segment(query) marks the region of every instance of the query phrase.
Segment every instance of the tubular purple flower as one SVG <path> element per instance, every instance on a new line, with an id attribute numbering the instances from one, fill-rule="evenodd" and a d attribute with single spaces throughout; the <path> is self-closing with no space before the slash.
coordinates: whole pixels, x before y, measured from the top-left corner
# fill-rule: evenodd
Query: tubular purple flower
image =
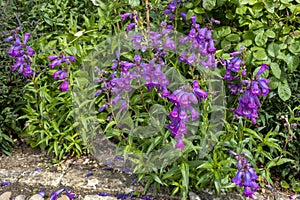
<path id="1" fill-rule="evenodd" d="M 180 111 L 179 118 L 183 121 L 188 121 L 188 116 L 185 110 L 186 109 L 180 109 Z"/>
<path id="2" fill-rule="evenodd" d="M 185 22 L 186 20 L 186 13 L 184 12 L 180 12 L 180 14 L 182 17 Z"/>
<path id="3" fill-rule="evenodd" d="M 250 173 L 247 169 L 244 173 L 244 180 L 243 185 L 247 187 L 251 187 L 252 185 L 252 178 Z"/>
<path id="4" fill-rule="evenodd" d="M 27 65 L 23 73 L 23 76 L 26 77 L 33 74 L 34 72 L 30 67 L 30 65 Z"/>
<path id="5" fill-rule="evenodd" d="M 62 82 L 59 88 L 61 91 L 66 92 L 68 91 L 69 83 L 69 82 L 70 81 L 66 80 Z"/>
<path id="6" fill-rule="evenodd" d="M 28 41 L 30 37 L 30 34 L 29 33 L 25 33 L 24 36 L 24 43 L 25 45 Z"/>
<path id="7" fill-rule="evenodd" d="M 51 64 L 50 62 L 49 67 L 52 69 L 54 69 L 55 66 L 60 66 L 62 61 L 60 59 L 56 59 L 58 60 L 54 60 Z"/>
<path id="8" fill-rule="evenodd" d="M 164 48 L 171 50 L 175 50 L 176 49 L 176 45 L 174 41 L 168 37 L 167 36 L 165 43 L 164 44 Z"/>
<path id="9" fill-rule="evenodd" d="M 256 75 L 256 77 L 260 76 L 264 71 L 269 70 L 269 68 L 266 64 L 262 64 L 260 69 L 259 70 Z"/>
<path id="10" fill-rule="evenodd" d="M 175 149 L 178 148 L 182 150 L 183 152 L 184 148 L 184 145 L 182 136 L 179 136 L 179 137 L 175 146 Z"/>
<path id="11" fill-rule="evenodd" d="M 192 121 L 194 121 L 199 118 L 199 113 L 191 106 L 188 107 L 188 108 L 191 115 Z"/>
<path id="12" fill-rule="evenodd" d="M 177 4 L 176 0 L 171 2 L 167 5 L 167 8 L 171 10 L 171 11 L 175 11 L 176 9 Z"/>
<path id="13" fill-rule="evenodd" d="M 27 52 L 28 57 L 29 56 L 33 56 L 35 53 L 35 52 L 30 46 L 26 46 Z"/>
<path id="14" fill-rule="evenodd" d="M 178 121 L 179 117 L 178 116 L 179 106 L 175 106 L 171 112 L 170 111 L 169 117 L 172 119 L 177 119 Z"/>
<path id="15" fill-rule="evenodd" d="M 56 200 L 58 197 L 65 189 L 62 189 L 55 191 L 51 194 L 50 199 L 51 200 Z"/>
<path id="16" fill-rule="evenodd" d="M 254 168 L 248 167 L 248 172 L 250 173 L 252 181 L 253 180 L 255 180 L 259 177 L 256 175 L 256 172 Z"/>
<path id="17" fill-rule="evenodd" d="M 131 30 L 131 29 L 135 27 L 135 23 L 132 23 L 128 24 L 128 25 L 126 29 L 127 32 Z"/>
<path id="18" fill-rule="evenodd" d="M 132 17 L 132 13 L 126 13 L 124 14 L 120 14 L 121 18 L 121 20 L 123 23 L 125 19 L 129 17 Z"/>
<path id="19" fill-rule="evenodd" d="M 42 190 L 37 193 L 38 194 L 42 197 L 44 198 L 46 194 L 45 190 Z"/>
<path id="20" fill-rule="evenodd" d="M 68 196 L 69 200 L 72 200 L 78 198 L 78 196 L 77 196 L 73 193 L 70 192 L 72 191 L 68 188 L 65 188 L 66 194 Z"/>
<path id="21" fill-rule="evenodd" d="M 187 60 L 187 64 L 191 65 L 194 64 L 197 59 L 197 55 L 194 53 L 193 53 L 187 58 L 186 62 Z"/>
<path id="22" fill-rule="evenodd" d="M 252 192 L 251 187 L 245 187 L 244 190 L 243 194 L 242 195 L 242 196 L 249 197 L 253 199 L 254 198 L 253 194 L 253 190 Z"/>
<path id="23" fill-rule="evenodd" d="M 188 97 L 189 95 L 189 103 L 193 103 L 194 105 L 198 104 L 198 100 L 194 93 L 189 93 Z"/>
<path id="24" fill-rule="evenodd" d="M 5 42 L 9 42 L 13 40 L 15 38 L 13 36 L 9 36 L 9 37 L 5 39 Z"/>
<path id="25" fill-rule="evenodd" d="M 69 60 L 70 60 L 75 63 L 76 61 L 76 56 L 68 56 L 66 57 L 68 61 Z"/>
<path id="26" fill-rule="evenodd" d="M 215 18 L 211 18 L 211 22 L 216 24 L 220 24 L 220 21 L 218 20 L 213 19 Z"/>
<path id="27" fill-rule="evenodd" d="M 266 84 L 271 81 L 269 79 L 261 78 L 258 80 L 258 82 L 262 90 L 262 95 L 265 96 L 269 93 L 270 87 Z"/>
<path id="28" fill-rule="evenodd" d="M 256 81 L 252 81 L 251 88 L 251 94 L 256 96 L 261 94 L 261 91 L 258 86 L 258 82 Z"/>
<path id="29" fill-rule="evenodd" d="M 103 110 L 109 106 L 106 104 L 102 105 L 98 110 L 98 112 L 100 112 L 105 111 Z"/>
<path id="30" fill-rule="evenodd" d="M 206 92 L 202 90 L 199 88 L 194 88 L 194 90 L 193 90 L 195 95 L 201 100 L 205 100 L 207 97 L 208 92 Z"/>
<path id="31" fill-rule="evenodd" d="M 3 187 L 8 185 L 12 183 L 8 181 L 4 181 L 6 182 L 2 182 L 0 186 Z"/>
<path id="32" fill-rule="evenodd" d="M 231 52 L 230 55 L 232 57 L 234 57 L 243 53 L 241 51 L 237 51 L 235 52 Z"/>
<path id="33" fill-rule="evenodd" d="M 243 174 L 242 170 L 239 170 L 234 178 L 232 178 L 232 183 L 233 181 L 236 185 L 241 186 L 242 186 L 242 182 Z"/>
<path id="34" fill-rule="evenodd" d="M 239 155 L 238 154 L 231 150 L 229 150 L 229 153 L 235 156 Z"/>
<path id="35" fill-rule="evenodd" d="M 49 58 L 51 62 L 52 61 L 55 60 L 59 58 L 59 56 L 55 55 L 53 56 L 48 56 L 48 60 Z"/>
<path id="36" fill-rule="evenodd" d="M 214 40 L 210 39 L 212 40 L 209 40 L 208 51 L 210 53 L 215 53 L 216 52 L 216 48 L 214 46 Z"/>

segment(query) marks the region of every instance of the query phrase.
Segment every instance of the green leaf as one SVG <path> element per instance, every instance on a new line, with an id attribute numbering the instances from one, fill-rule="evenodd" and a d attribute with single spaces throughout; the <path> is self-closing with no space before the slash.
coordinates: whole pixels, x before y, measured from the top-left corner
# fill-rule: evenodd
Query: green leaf
<path id="1" fill-rule="evenodd" d="M 130 0 L 127 2 L 131 5 L 129 6 L 136 7 L 140 5 L 140 0 Z"/>
<path id="2" fill-rule="evenodd" d="M 247 12 L 248 7 L 246 6 L 240 6 L 242 7 L 237 7 L 236 10 L 236 14 L 243 15 Z"/>
<path id="3" fill-rule="evenodd" d="M 255 38 L 255 42 L 257 45 L 258 46 L 264 46 L 267 42 L 267 37 L 263 32 L 258 34 L 257 34 Z"/>
<path id="4" fill-rule="evenodd" d="M 195 12 L 193 13 L 200 14 L 204 14 L 205 12 L 203 8 L 198 7 L 193 10 Z"/>
<path id="5" fill-rule="evenodd" d="M 275 88 L 279 88 L 278 87 L 280 83 L 280 82 L 277 78 L 273 77 L 270 78 L 269 86 L 271 89 L 272 90 L 277 89 Z"/>
<path id="6" fill-rule="evenodd" d="M 54 141 L 53 148 L 54 146 L 54 152 L 57 157 L 59 154 L 58 141 Z"/>
<path id="7" fill-rule="evenodd" d="M 209 11 L 213 9 L 216 5 L 216 0 L 203 0 L 203 7 L 204 9 Z"/>
<path id="8" fill-rule="evenodd" d="M 278 94 L 281 100 L 286 101 L 291 97 L 291 90 L 288 84 L 286 83 L 280 83 L 278 87 Z"/>
<path id="9" fill-rule="evenodd" d="M 284 180 L 282 180 L 281 179 L 280 184 L 283 188 L 288 189 L 289 188 L 289 184 Z"/>
<path id="10" fill-rule="evenodd" d="M 189 165 L 186 163 L 182 163 L 181 166 L 182 182 L 182 184 L 184 188 L 183 193 L 184 199 L 186 199 L 188 190 L 189 188 Z"/>
<path id="11" fill-rule="evenodd" d="M 162 185 L 165 185 L 157 175 L 153 174 L 151 174 L 152 178 L 158 183 Z"/>
<path id="12" fill-rule="evenodd" d="M 276 78 L 280 79 L 281 75 L 281 70 L 278 64 L 276 63 L 271 63 L 270 66 L 272 73 Z"/>
<path id="13" fill-rule="evenodd" d="M 215 33 L 219 36 L 217 37 L 224 37 L 230 34 L 231 32 L 231 28 L 228 26 L 223 26 L 221 27 L 216 29 L 214 32 L 217 32 Z"/>
<path id="14" fill-rule="evenodd" d="M 275 38 L 276 36 L 275 32 L 271 30 L 267 29 L 265 33 L 263 34 L 266 36 L 270 38 Z"/>
<path id="15" fill-rule="evenodd" d="M 294 162 L 294 160 L 286 158 L 283 158 L 277 157 L 267 163 L 266 168 L 268 169 L 272 167 L 281 165 L 288 162 Z"/>
<path id="16" fill-rule="evenodd" d="M 294 56 L 290 54 L 289 54 L 284 57 L 284 61 L 287 63 L 288 69 L 290 72 L 294 72 L 292 71 L 296 70 L 300 63 L 300 59 L 299 56 Z"/>
<path id="17" fill-rule="evenodd" d="M 257 60 L 262 60 L 260 61 L 264 60 L 267 60 L 268 58 L 268 57 L 264 49 L 262 48 L 260 49 L 259 49 L 253 53 L 253 57 Z"/>
<path id="18" fill-rule="evenodd" d="M 267 49 L 268 54 L 272 57 L 277 57 L 280 53 L 280 49 L 279 45 L 275 43 L 271 43 L 271 45 L 270 43 Z"/>
<path id="19" fill-rule="evenodd" d="M 232 34 L 228 35 L 224 38 L 227 39 L 227 40 L 232 42 L 236 42 L 240 41 L 240 36 L 236 34 Z"/>

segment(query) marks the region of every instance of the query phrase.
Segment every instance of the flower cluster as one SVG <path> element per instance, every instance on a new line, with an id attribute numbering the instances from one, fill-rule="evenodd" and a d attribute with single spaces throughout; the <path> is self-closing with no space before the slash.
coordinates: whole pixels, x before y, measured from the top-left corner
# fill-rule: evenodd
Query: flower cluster
<path id="1" fill-rule="evenodd" d="M 102 89 L 97 91 L 95 94 L 96 97 L 104 91 L 108 91 L 114 96 L 109 103 L 116 105 L 121 102 L 120 108 L 126 111 L 129 100 L 126 98 L 126 94 L 132 91 L 133 89 L 130 84 L 133 81 L 140 85 L 142 82 L 149 90 L 154 87 L 158 89 L 159 92 L 161 92 L 162 97 L 166 97 L 171 93 L 166 89 L 169 82 L 165 76 L 165 74 L 161 71 L 164 66 L 164 62 L 158 55 L 147 63 L 143 62 L 140 55 L 135 55 L 133 62 L 124 61 L 120 61 L 120 56 L 119 52 L 116 52 L 117 60 L 113 60 L 113 65 L 111 69 L 115 70 L 108 78 L 102 77 L 97 81 L 102 81 Z M 107 104 L 102 105 L 98 111 L 103 111 L 107 106 Z"/>
<path id="2" fill-rule="evenodd" d="M 246 80 L 242 81 L 242 84 L 246 85 L 245 89 L 244 90 L 244 95 L 240 96 L 238 108 L 235 110 L 235 114 L 239 116 L 246 117 L 251 120 L 254 125 L 256 122 L 256 118 L 258 118 L 258 109 L 261 105 L 259 98 L 261 96 L 265 96 L 269 93 L 270 87 L 269 89 L 268 83 L 270 80 L 265 78 L 261 78 L 260 76 L 265 70 L 269 70 L 268 66 L 264 64 L 263 63 L 260 69 L 256 75 L 253 80 Z"/>
<path id="3" fill-rule="evenodd" d="M 177 143 L 175 147 L 184 150 L 183 135 L 187 133 L 186 124 L 187 121 L 189 121 L 188 114 L 186 113 L 190 113 L 192 122 L 193 121 L 199 118 L 199 113 L 194 109 L 193 105 L 197 105 L 198 103 L 198 98 L 201 102 L 201 100 L 205 100 L 207 96 L 207 93 L 200 89 L 198 82 L 195 79 L 193 83 L 193 88 L 189 85 L 183 86 L 176 90 L 168 97 L 171 102 L 175 104 L 175 106 L 172 111 L 171 111 L 169 116 L 172 120 L 172 122 L 166 127 L 171 130 L 172 134 L 173 137 L 177 138 Z"/>
<path id="4" fill-rule="evenodd" d="M 126 13 L 124 14 L 119 15 L 121 16 L 121 21 L 124 22 L 127 18 L 131 19 L 131 23 L 128 24 L 126 30 L 127 31 L 129 31 L 136 26 L 137 21 L 138 23 L 139 17 L 137 13 Z"/>
<path id="5" fill-rule="evenodd" d="M 264 78 L 260 77 L 263 72 L 270 69 L 266 64 L 262 64 L 259 70 L 255 76 L 250 80 L 242 80 L 246 75 L 245 63 L 238 55 L 242 54 L 242 52 L 238 51 L 230 54 L 232 58 L 228 60 L 221 59 L 221 63 L 226 67 L 226 71 L 224 77 L 225 80 L 229 82 L 228 88 L 231 93 L 236 95 L 240 94 L 238 108 L 234 112 L 236 116 L 246 117 L 251 120 L 254 125 L 258 116 L 258 110 L 261 105 L 259 98 L 261 96 L 266 96 L 269 92 L 270 89 L 268 85 L 269 79 Z"/>
<path id="6" fill-rule="evenodd" d="M 72 62 L 76 62 L 76 57 L 74 56 L 66 56 L 63 54 L 59 54 L 61 55 L 48 56 L 51 62 L 52 61 L 49 65 L 50 69 L 54 69 L 55 66 L 59 67 L 60 66 L 64 63 L 68 64 L 67 65 L 71 64 L 71 60 Z M 67 80 L 68 69 L 67 68 L 63 68 L 65 69 L 55 71 L 53 75 L 54 80 L 63 80 L 59 88 L 60 90 L 65 92 L 68 91 L 69 85 L 69 80 Z"/>
<path id="7" fill-rule="evenodd" d="M 182 5 L 181 0 L 174 0 L 170 2 L 169 2 L 166 9 L 164 10 L 163 14 L 165 15 L 169 15 L 169 20 L 174 20 L 175 18 L 175 12 L 177 8 L 177 7 L 181 7 Z"/>
<path id="8" fill-rule="evenodd" d="M 256 190 L 260 188 L 260 187 L 256 182 L 256 180 L 258 177 L 254 168 L 252 168 L 250 164 L 245 157 L 245 154 L 243 153 L 240 155 L 230 150 L 229 153 L 235 156 L 235 157 L 238 161 L 237 165 L 238 171 L 236 175 L 231 181 L 240 187 L 244 187 L 244 191 L 242 195 L 246 197 L 254 198 L 253 194 Z"/>
<path id="9" fill-rule="evenodd" d="M 200 29 L 200 25 L 196 22 L 196 15 L 195 15 L 191 17 L 192 22 L 192 26 L 190 31 L 188 35 L 180 40 L 181 43 L 185 45 L 190 45 L 191 47 L 188 52 L 185 51 L 180 55 L 179 60 L 189 65 L 198 64 L 198 63 L 202 65 L 203 67 L 208 68 L 215 68 L 217 65 L 217 61 L 215 57 L 216 48 L 214 47 L 215 40 L 212 39 L 212 30 L 208 29 L 207 27 L 201 28 Z"/>
<path id="10" fill-rule="evenodd" d="M 19 73 L 23 74 L 24 77 L 26 77 L 33 74 L 34 72 L 31 68 L 31 62 L 32 64 L 31 58 L 35 53 L 35 52 L 31 47 L 27 45 L 27 43 L 30 37 L 30 33 L 25 33 L 24 36 L 23 42 L 22 42 L 20 37 L 18 34 L 18 30 L 19 32 L 20 28 L 16 28 L 18 29 L 12 30 L 12 35 L 5 40 L 5 42 L 10 42 L 14 40 L 13 44 L 9 50 L 7 54 L 15 58 L 16 58 L 16 62 L 12 67 L 12 71 L 15 71 L 17 68 Z"/>

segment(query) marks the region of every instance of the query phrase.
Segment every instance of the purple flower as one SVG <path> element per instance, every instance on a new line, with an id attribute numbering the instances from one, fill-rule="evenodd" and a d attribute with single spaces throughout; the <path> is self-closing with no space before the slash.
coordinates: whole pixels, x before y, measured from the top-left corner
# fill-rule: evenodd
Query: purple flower
<path id="1" fill-rule="evenodd" d="M 49 56 L 47 57 L 51 60 L 49 61 L 53 61 L 53 62 L 49 64 L 49 66 L 52 70 L 55 66 L 59 66 L 63 63 L 66 63 L 68 66 L 71 62 L 69 61 L 76 62 L 76 57 L 74 56 L 66 56 L 63 54 L 58 55 L 60 56 L 53 55 L 55 56 Z"/>
<path id="2" fill-rule="evenodd" d="M 72 200 L 78 198 L 78 196 L 73 193 L 70 192 L 72 191 L 68 188 L 65 188 L 66 194 L 68 196 L 69 200 Z"/>
<path id="3" fill-rule="evenodd" d="M 135 22 L 128 24 L 126 30 L 126 31 L 130 31 L 131 29 L 135 27 Z"/>
<path id="4" fill-rule="evenodd" d="M 269 93 L 270 87 L 266 84 L 270 82 L 270 81 L 269 79 L 261 78 L 258 80 L 259 86 L 261 87 L 262 93 L 261 91 L 262 96 L 265 96 Z"/>
<path id="5" fill-rule="evenodd" d="M 0 186 L 3 187 L 8 185 L 12 183 L 8 181 L 6 182 L 2 182 Z"/>
<path id="6" fill-rule="evenodd" d="M 200 89 L 200 87 L 197 81 L 195 79 L 193 83 L 193 88 L 194 88 L 193 90 L 195 95 L 201 100 L 205 100 L 208 94 L 208 92 L 206 92 Z"/>
<path id="7" fill-rule="evenodd" d="M 69 83 L 69 82 L 70 81 L 66 80 L 62 82 L 59 88 L 61 91 L 66 92 L 68 91 Z"/>
<path id="8" fill-rule="evenodd" d="M 104 192 L 99 192 L 98 195 L 101 196 L 110 196 L 112 195 Z"/>
<path id="9" fill-rule="evenodd" d="M 122 17 L 121 19 L 122 23 L 125 19 L 129 17 L 132 18 L 132 13 L 127 13 L 123 14 L 120 14 L 121 18 Z"/>
<path id="10" fill-rule="evenodd" d="M 64 188 L 53 192 L 50 197 L 50 200 L 56 200 L 58 197 L 65 189 Z"/>
<path id="11" fill-rule="evenodd" d="M 93 175 L 93 173 L 89 173 L 84 176 L 86 178 L 87 178 Z"/>
<path id="12" fill-rule="evenodd" d="M 262 64 L 260 69 L 259 70 L 256 75 L 256 77 L 260 76 L 264 71 L 269 70 L 269 68 L 266 64 Z"/>
<path id="13" fill-rule="evenodd" d="M 256 180 L 258 177 L 256 174 L 255 169 L 251 167 L 246 158 L 244 153 L 240 154 L 240 155 L 232 151 L 229 151 L 230 154 L 234 155 L 237 160 L 238 160 L 238 164 L 237 165 L 238 171 L 236 175 L 232 180 L 232 182 L 233 182 L 240 187 L 244 187 L 244 191 L 242 195 L 247 197 L 254 198 L 253 194 L 256 190 L 260 188 L 258 184 L 257 185 Z"/>
<path id="14" fill-rule="evenodd" d="M 54 80 L 62 80 L 66 78 L 67 74 L 67 70 L 66 69 L 64 70 L 59 70 L 55 72 L 54 72 L 53 76 Z"/>
<path id="15" fill-rule="evenodd" d="M 215 18 L 211 18 L 210 22 L 211 20 L 211 22 L 216 24 L 220 24 L 220 21 L 218 20 L 213 19 Z"/>
<path id="16" fill-rule="evenodd" d="M 183 152 L 184 148 L 184 145 L 182 136 L 180 136 L 177 141 L 176 146 L 175 144 L 175 148 L 178 148 L 182 150 Z"/>
<path id="17" fill-rule="evenodd" d="M 42 190 L 37 193 L 38 194 L 42 197 L 45 197 L 46 193 L 45 190 Z"/>
<path id="18" fill-rule="evenodd" d="M 233 182 L 237 185 L 242 186 L 242 184 L 243 172 L 240 170 L 239 170 L 236 175 L 232 180 L 232 182 Z"/>
<path id="19" fill-rule="evenodd" d="M 251 187 L 245 187 L 244 191 L 242 195 L 242 196 L 249 197 L 253 199 L 254 198 L 253 194 L 253 190 L 252 192 Z"/>

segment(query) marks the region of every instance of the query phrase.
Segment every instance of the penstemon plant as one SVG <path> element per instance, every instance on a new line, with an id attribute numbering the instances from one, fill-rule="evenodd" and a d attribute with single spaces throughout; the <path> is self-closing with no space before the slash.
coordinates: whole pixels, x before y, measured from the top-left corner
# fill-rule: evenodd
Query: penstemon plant
<path id="1" fill-rule="evenodd" d="M 93 68 L 78 70 L 72 66 L 80 66 L 86 55 L 79 42 L 90 34 L 94 34 L 95 29 L 78 31 L 71 37 L 65 37 L 60 41 L 72 40 L 68 44 L 61 42 L 66 49 L 55 55 L 36 55 L 35 51 L 28 45 L 30 34 L 25 32 L 23 42 L 16 29 L 7 41 L 15 41 L 8 54 L 16 58 L 16 63 L 12 68 L 32 80 L 25 85 L 28 101 L 22 118 L 28 120 L 26 130 L 35 146 L 49 147 L 48 152 L 54 151 L 58 160 L 71 151 L 79 156 L 90 145 L 99 144 L 105 146 L 109 142 L 123 151 L 124 157 L 130 159 L 130 170 L 139 174 L 139 180 L 145 179 L 146 183 L 145 191 L 152 185 L 158 191 L 161 185 L 169 186 L 174 194 L 180 192 L 183 199 L 187 198 L 189 190 L 195 188 L 200 190 L 208 186 L 214 186 L 218 194 L 230 184 L 231 170 L 230 166 L 233 161 L 226 152 L 231 149 L 237 152 L 247 152 L 240 155 L 231 151 L 238 161 L 238 174 L 231 180 L 240 187 L 244 187 L 244 196 L 253 198 L 253 193 L 260 187 L 255 181 L 260 180 L 244 156 L 253 153 L 255 160 L 250 164 L 259 166 L 265 157 L 270 160 L 271 156 L 261 151 L 263 145 L 275 148 L 274 153 L 282 149 L 269 142 L 269 137 L 273 132 L 264 137 L 250 129 L 259 121 L 259 111 L 262 105 L 262 101 L 270 92 L 269 81 L 264 74 L 270 69 L 264 62 L 255 74 L 246 72 L 246 63 L 247 49 L 230 53 L 230 59 L 224 59 L 216 55 L 224 50 L 217 50 L 218 38 L 214 38 L 214 26 L 221 22 L 213 18 L 206 18 L 186 10 L 192 6 L 187 1 L 173 0 L 162 10 L 163 14 L 162 21 L 158 21 L 159 28 L 155 29 L 154 17 L 149 17 L 150 6 L 146 0 L 146 21 L 136 6 L 131 13 L 123 9 L 116 21 L 116 30 L 122 28 L 126 31 L 114 38 L 104 37 L 110 41 L 99 48 L 87 46 L 98 54 L 86 59 L 88 66 Z M 233 118 L 232 123 L 225 123 L 224 108 L 223 80 L 227 84 L 231 99 L 235 100 L 231 114 Z M 39 56 L 45 58 L 43 64 L 50 68 L 37 66 Z M 91 134 L 102 135 L 108 140 L 97 140 Z M 261 145 L 254 142 L 253 136 L 263 139 Z M 256 154 L 251 146 L 257 145 L 259 149 Z M 221 64 L 225 68 L 223 75 L 220 69 Z M 97 114 L 93 109 L 93 104 L 97 105 Z M 179 29 L 184 29 L 184 34 L 176 32 Z M 106 6 L 95 1 L 93 5 Z M 87 81 L 83 78 L 91 74 Z M 268 177 L 266 171 L 261 174 Z M 89 84 L 90 78 L 95 82 Z M 228 126 L 223 132 L 224 124 Z M 86 146 L 82 148 L 82 140 Z M 127 168 L 122 171 L 128 172 Z"/>

